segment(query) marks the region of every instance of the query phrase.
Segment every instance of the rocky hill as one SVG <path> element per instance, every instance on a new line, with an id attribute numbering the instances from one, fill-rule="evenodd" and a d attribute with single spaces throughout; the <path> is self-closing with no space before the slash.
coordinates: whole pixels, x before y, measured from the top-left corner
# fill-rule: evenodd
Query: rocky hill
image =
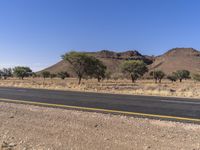
<path id="1" fill-rule="evenodd" d="M 191 71 L 192 73 L 196 73 L 200 71 L 200 52 L 192 48 L 175 48 L 168 51 L 164 54 L 155 58 L 155 60 L 149 67 L 150 70 L 159 69 L 159 70 L 163 70 L 165 73 L 169 74 L 177 70 L 185 69 Z"/>
<path id="2" fill-rule="evenodd" d="M 149 64 L 153 63 L 154 58 L 149 56 L 145 56 L 141 54 L 137 51 L 135 50 L 131 50 L 124 52 L 117 53 L 117 52 L 106 50 L 101 50 L 103 51 L 93 52 L 89 52 L 86 54 L 91 55 L 99 59 L 107 66 L 108 70 L 109 71 L 113 74 L 116 73 L 120 73 L 121 71 L 120 66 L 123 61 L 128 60 L 142 60 L 146 63 Z M 45 69 L 45 71 L 49 71 L 53 73 L 59 72 L 60 71 L 64 71 L 64 70 L 69 72 L 69 73 L 73 75 L 73 73 L 70 68 L 70 66 L 67 62 L 63 61 L 61 61 L 56 64 L 50 67 Z"/>
<path id="3" fill-rule="evenodd" d="M 199 51 L 192 48 L 175 48 L 168 51 L 162 55 L 156 57 L 150 56 L 146 56 L 141 54 L 137 51 L 135 50 L 131 50 L 124 52 L 120 52 L 118 53 L 113 51 L 105 50 L 100 51 L 96 52 L 88 52 L 87 54 L 95 57 L 101 60 L 107 67 L 109 72 L 113 74 L 121 73 L 121 71 L 120 66 L 123 61 L 128 60 L 142 60 L 146 63 L 148 64 L 150 72 L 152 70 L 162 70 L 167 74 L 169 74 L 177 70 L 185 69 L 190 71 L 194 73 L 200 72 L 200 53 Z M 49 71 L 55 73 L 61 71 L 67 71 L 71 74 L 73 75 L 73 73 L 70 69 L 70 65 L 66 62 L 65 61 L 61 61 L 56 64 L 46 69 L 45 70 L 45 71 Z"/>

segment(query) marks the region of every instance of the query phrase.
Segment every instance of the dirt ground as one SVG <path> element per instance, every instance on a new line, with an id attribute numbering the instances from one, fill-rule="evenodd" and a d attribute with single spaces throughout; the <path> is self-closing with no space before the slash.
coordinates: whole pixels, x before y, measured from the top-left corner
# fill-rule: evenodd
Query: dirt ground
<path id="1" fill-rule="evenodd" d="M 123 116 L 79 111 L 54 108 L 49 108 L 36 106 L 17 104 L 13 104 L 0 102 L 0 149 L 3 150 L 66 150 L 70 149 L 77 150 L 85 149 L 90 150 L 98 150 L 107 149 L 120 150 L 124 149 L 129 150 L 145 150 L 149 149 L 156 150 L 200 150 L 200 126 L 192 124 L 175 122 L 136 118 Z"/>
<path id="2" fill-rule="evenodd" d="M 164 81 L 160 84 L 155 84 L 153 80 L 139 80 L 135 83 L 131 83 L 131 81 L 129 80 L 103 80 L 105 81 L 99 83 L 95 80 L 83 80 L 81 85 L 77 85 L 77 79 L 71 78 L 65 79 L 67 80 L 55 79 L 47 79 L 45 80 L 41 78 L 30 78 L 23 80 L 15 79 L 11 79 L 5 80 L 1 80 L 0 82 L 0 86 L 22 87 L 31 88 L 40 88 L 45 89 L 64 90 L 81 91 L 96 92 L 111 93 L 124 94 L 133 94 L 146 95 L 167 96 L 183 97 L 194 98 L 200 98 L 200 82 L 196 82 L 191 80 L 187 80 L 180 83 L 179 82 L 173 83 L 167 80 L 162 80 Z"/>

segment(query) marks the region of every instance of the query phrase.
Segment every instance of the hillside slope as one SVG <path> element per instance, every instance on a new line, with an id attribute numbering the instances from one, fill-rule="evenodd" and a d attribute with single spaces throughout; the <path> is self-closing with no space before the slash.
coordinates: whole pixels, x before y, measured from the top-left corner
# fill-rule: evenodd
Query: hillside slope
<path id="1" fill-rule="evenodd" d="M 155 58 L 155 61 L 149 66 L 150 70 L 159 69 L 159 70 L 163 70 L 165 73 L 169 74 L 177 70 L 185 69 L 191 71 L 192 73 L 196 73 L 200 71 L 200 52 L 192 48 L 175 48 L 170 50 L 164 54 Z"/>
<path id="2" fill-rule="evenodd" d="M 139 53 L 138 51 L 132 50 L 124 52 L 118 53 L 111 51 L 105 50 L 104 50 L 97 52 L 93 52 L 87 53 L 87 54 L 95 57 L 101 60 L 107 67 L 108 71 L 112 73 L 113 74 L 122 72 L 121 71 L 120 66 L 123 61 L 128 60 L 142 60 L 148 64 L 151 64 L 153 61 L 153 57 L 147 56 L 145 56 Z M 72 76 L 73 74 L 73 72 L 71 70 L 70 64 L 62 60 L 56 64 L 45 69 L 42 71 L 51 71 L 49 72 L 55 73 L 61 71 L 68 71 Z"/>

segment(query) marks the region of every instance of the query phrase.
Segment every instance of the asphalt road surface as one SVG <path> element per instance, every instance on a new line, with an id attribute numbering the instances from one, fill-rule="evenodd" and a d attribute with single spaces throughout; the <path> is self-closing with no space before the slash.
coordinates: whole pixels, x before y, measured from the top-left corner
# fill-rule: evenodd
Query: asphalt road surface
<path id="1" fill-rule="evenodd" d="M 8 88 L 0 87 L 0 101 L 4 99 L 16 100 L 20 100 L 30 102 L 34 102 L 63 105 L 83 107 L 98 109 L 102 109 L 111 110 L 109 113 L 113 110 L 116 111 L 127 112 L 131 112 L 157 115 L 170 116 L 187 118 L 196 119 L 200 119 L 200 100 L 193 99 L 179 98 L 162 97 L 154 96 L 138 96 L 109 94 L 91 93 L 81 92 L 61 91 L 47 90 L 35 89 L 13 88 Z"/>

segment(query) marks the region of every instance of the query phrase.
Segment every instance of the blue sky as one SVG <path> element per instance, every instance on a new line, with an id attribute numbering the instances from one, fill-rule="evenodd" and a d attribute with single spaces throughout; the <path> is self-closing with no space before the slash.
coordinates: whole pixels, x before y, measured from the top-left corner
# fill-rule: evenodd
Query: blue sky
<path id="1" fill-rule="evenodd" d="M 36 71 L 53 64 L 60 60 L 60 55 L 70 50 L 87 51 L 95 51 L 105 49 L 120 51 L 135 49 L 144 54 L 153 55 L 157 55 L 161 54 L 167 50 L 176 47 L 192 47 L 200 50 L 200 0 L 0 0 L 0 67 L 11 67 L 17 65 L 22 65 L 29 66 Z"/>

